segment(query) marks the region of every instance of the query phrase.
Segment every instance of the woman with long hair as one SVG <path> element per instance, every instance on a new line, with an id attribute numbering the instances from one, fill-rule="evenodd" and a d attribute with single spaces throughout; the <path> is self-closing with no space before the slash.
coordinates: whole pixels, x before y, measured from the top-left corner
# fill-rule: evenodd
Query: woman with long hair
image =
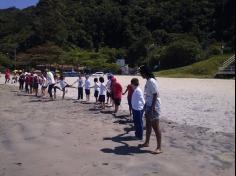
<path id="1" fill-rule="evenodd" d="M 154 154 L 158 154 L 162 153 L 161 144 L 162 139 L 161 135 L 160 124 L 160 114 L 161 110 L 160 103 L 161 105 L 160 98 L 160 97 L 158 85 L 154 75 L 150 70 L 149 68 L 145 66 L 141 66 L 139 70 L 139 71 L 143 78 L 147 80 L 145 87 L 145 92 L 144 90 L 146 104 L 145 105 L 146 128 L 146 139 L 144 144 L 138 145 L 141 147 L 149 147 L 149 143 L 151 134 L 153 129 L 156 135 L 157 147 L 152 153 Z"/>

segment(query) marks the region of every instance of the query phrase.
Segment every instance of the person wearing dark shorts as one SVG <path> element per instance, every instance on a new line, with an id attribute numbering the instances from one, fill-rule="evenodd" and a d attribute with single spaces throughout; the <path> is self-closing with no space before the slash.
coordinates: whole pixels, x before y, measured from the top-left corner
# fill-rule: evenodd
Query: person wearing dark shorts
<path id="1" fill-rule="evenodd" d="M 73 86 L 76 82 L 78 85 L 78 98 L 76 99 L 81 100 L 79 99 L 83 100 L 83 93 L 84 81 L 81 75 L 79 75 L 78 79 L 71 85 Z"/>
<path id="2" fill-rule="evenodd" d="M 90 100 L 90 88 L 91 84 L 89 78 L 88 74 L 87 76 L 86 74 L 85 86 L 86 100 L 88 103 Z"/>
<path id="3" fill-rule="evenodd" d="M 85 92 L 85 93 L 88 97 L 91 93 L 89 89 L 86 89 Z"/>
<path id="4" fill-rule="evenodd" d="M 122 87 L 120 83 L 119 84 L 114 76 L 112 79 L 112 92 L 113 100 L 115 105 L 115 109 L 114 114 L 116 114 L 118 112 L 120 104 L 121 104 L 122 94 Z"/>
<path id="5" fill-rule="evenodd" d="M 120 106 L 121 104 L 121 99 L 116 98 L 114 99 L 114 103 L 116 106 Z"/>
<path id="6" fill-rule="evenodd" d="M 98 78 L 94 78 L 94 86 L 90 88 L 94 88 L 94 96 L 96 100 L 96 104 L 98 101 L 99 90 L 100 88 L 98 82 Z"/>
<path id="7" fill-rule="evenodd" d="M 104 83 L 104 78 L 102 77 L 100 77 L 99 80 L 101 84 L 100 83 L 99 89 L 100 87 L 99 93 L 100 91 L 99 99 L 100 104 L 101 102 L 101 107 L 104 111 L 105 108 L 106 94 L 107 89 L 105 84 Z"/>

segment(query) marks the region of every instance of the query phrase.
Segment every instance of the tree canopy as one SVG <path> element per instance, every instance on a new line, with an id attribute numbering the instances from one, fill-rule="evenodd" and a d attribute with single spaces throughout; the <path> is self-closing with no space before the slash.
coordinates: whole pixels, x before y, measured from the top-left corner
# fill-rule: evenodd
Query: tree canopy
<path id="1" fill-rule="evenodd" d="M 159 61 L 163 61 L 165 68 L 181 66 L 194 62 L 198 58 L 202 50 L 208 51 L 209 47 L 213 45 L 220 47 L 220 43 L 224 44 L 227 51 L 233 52 L 235 48 L 235 1 L 233 0 L 172 0 L 66 0 L 40 0 L 36 7 L 31 7 L 21 10 L 14 8 L 0 10 L 0 53 L 13 53 L 16 48 L 17 53 L 26 54 L 33 48 L 47 47 L 48 43 L 58 51 L 61 49 L 61 56 L 47 59 L 50 63 L 52 59 L 59 62 L 75 61 L 77 59 L 66 58 L 62 59 L 62 56 L 70 56 L 74 49 L 83 53 L 90 52 L 98 53 L 105 48 L 109 48 L 118 52 L 122 50 L 122 55 L 130 65 L 134 65 L 148 62 L 149 58 L 155 64 Z M 180 53 L 184 51 L 184 56 L 178 55 L 183 58 L 175 58 L 175 53 Z"/>

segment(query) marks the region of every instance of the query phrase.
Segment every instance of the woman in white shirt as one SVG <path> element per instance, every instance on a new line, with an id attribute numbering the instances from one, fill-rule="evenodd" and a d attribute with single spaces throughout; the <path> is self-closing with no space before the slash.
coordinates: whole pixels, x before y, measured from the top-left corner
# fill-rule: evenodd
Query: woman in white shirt
<path id="1" fill-rule="evenodd" d="M 133 118 L 135 130 L 135 136 L 140 140 L 144 139 L 143 138 L 143 119 L 142 119 L 143 117 L 145 102 L 142 90 L 141 89 L 139 86 L 139 80 L 137 78 L 133 78 L 131 81 L 131 85 L 134 91 L 133 93 L 131 102 L 133 111 Z"/>
<path id="2" fill-rule="evenodd" d="M 139 71 L 143 78 L 148 80 L 147 81 L 145 87 L 145 100 L 146 102 L 145 107 L 146 127 L 146 140 L 144 144 L 140 145 L 140 147 L 149 147 L 149 143 L 152 130 L 152 128 L 155 132 L 157 143 L 157 148 L 151 153 L 155 154 L 159 154 L 162 153 L 161 144 L 162 139 L 160 127 L 159 122 L 160 124 L 160 119 L 159 121 L 161 108 L 160 105 L 160 98 L 158 86 L 155 77 L 151 71 L 145 66 L 141 66 Z"/>

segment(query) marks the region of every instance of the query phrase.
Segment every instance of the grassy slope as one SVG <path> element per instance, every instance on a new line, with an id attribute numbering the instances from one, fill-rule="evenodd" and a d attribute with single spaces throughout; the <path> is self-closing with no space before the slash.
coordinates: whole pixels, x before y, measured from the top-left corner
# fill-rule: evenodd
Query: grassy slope
<path id="1" fill-rule="evenodd" d="M 215 74 L 217 73 L 218 69 L 223 63 L 224 61 L 228 59 L 231 55 L 218 55 L 210 58 L 210 59 L 195 63 L 191 65 L 175 69 L 166 70 L 162 71 L 156 73 L 156 76 L 160 77 L 164 77 L 183 78 L 214 78 Z"/>

